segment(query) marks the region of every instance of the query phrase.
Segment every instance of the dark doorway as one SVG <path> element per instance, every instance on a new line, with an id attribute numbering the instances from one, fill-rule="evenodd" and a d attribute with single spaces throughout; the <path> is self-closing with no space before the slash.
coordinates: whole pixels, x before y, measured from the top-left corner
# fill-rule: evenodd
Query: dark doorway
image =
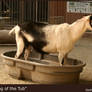
<path id="1" fill-rule="evenodd" d="M 48 0 L 25 0 L 24 8 L 25 10 L 24 14 L 25 18 L 24 16 L 25 20 L 26 21 L 30 21 L 28 20 L 34 21 L 38 21 L 43 22 L 43 21 L 47 22 L 48 20 Z"/>

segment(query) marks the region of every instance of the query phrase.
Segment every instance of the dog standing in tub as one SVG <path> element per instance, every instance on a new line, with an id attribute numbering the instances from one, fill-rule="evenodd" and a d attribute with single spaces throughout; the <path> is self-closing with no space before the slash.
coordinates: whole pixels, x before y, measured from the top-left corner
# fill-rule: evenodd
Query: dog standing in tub
<path id="1" fill-rule="evenodd" d="M 30 53 L 32 46 L 38 53 L 39 51 L 42 55 L 41 59 L 42 57 L 43 59 L 43 54 L 48 53 L 46 54 L 51 53 L 56 53 L 57 51 L 58 55 L 58 58 L 61 66 L 65 61 L 66 61 L 68 53 L 73 49 L 74 45 L 75 44 L 77 40 L 79 40 L 86 30 L 92 30 L 92 16 L 91 15 L 87 16 L 86 16 L 80 19 L 79 19 L 73 23 L 71 24 L 66 23 L 60 24 L 54 24 L 56 25 L 50 24 L 41 23 L 29 22 L 19 25 L 17 25 L 9 32 L 10 36 L 13 32 L 15 35 L 17 47 L 17 51 L 15 57 L 15 58 L 19 58 L 23 52 L 25 48 L 25 52 L 24 57 L 26 61 Z"/>

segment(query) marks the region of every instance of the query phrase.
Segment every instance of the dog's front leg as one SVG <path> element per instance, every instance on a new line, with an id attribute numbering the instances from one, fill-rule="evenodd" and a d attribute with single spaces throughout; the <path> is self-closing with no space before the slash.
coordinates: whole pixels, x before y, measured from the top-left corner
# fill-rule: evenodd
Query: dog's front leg
<path id="1" fill-rule="evenodd" d="M 68 64 L 68 55 L 67 53 L 64 57 L 64 63 L 62 64 Z"/>
<path id="2" fill-rule="evenodd" d="M 60 65 L 61 67 L 64 63 L 64 54 L 63 53 L 59 53 L 58 57 Z"/>

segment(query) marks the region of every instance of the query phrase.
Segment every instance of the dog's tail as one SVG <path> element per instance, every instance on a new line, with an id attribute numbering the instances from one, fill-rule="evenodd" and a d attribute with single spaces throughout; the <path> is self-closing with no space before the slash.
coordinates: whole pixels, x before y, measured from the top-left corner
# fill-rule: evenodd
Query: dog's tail
<path id="1" fill-rule="evenodd" d="M 15 29 L 11 29 L 8 34 L 11 36 L 11 35 L 15 34 Z"/>
<path id="2" fill-rule="evenodd" d="M 9 34 L 10 36 L 15 34 L 16 33 L 20 31 L 20 29 L 18 25 L 17 25 L 9 31 Z"/>

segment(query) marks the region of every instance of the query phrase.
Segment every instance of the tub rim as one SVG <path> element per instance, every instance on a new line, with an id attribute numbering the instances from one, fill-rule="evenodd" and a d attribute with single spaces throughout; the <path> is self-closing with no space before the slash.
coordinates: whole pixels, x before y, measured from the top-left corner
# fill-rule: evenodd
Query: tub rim
<path id="1" fill-rule="evenodd" d="M 5 57 L 5 53 L 14 52 L 17 50 L 10 50 L 8 51 L 3 51 L 5 52 L 1 53 L 1 57 L 5 58 L 3 59 L 11 60 L 16 62 L 25 63 L 38 66 L 45 67 L 49 67 L 62 68 L 81 68 L 85 66 L 86 66 L 86 62 L 83 61 L 83 62 L 80 60 L 82 63 L 83 64 L 75 65 L 65 65 L 59 66 L 55 65 L 57 66 L 53 65 L 49 65 L 35 62 L 30 62 L 31 60 L 30 61 L 28 60 L 17 59 L 12 57 L 6 56 Z M 35 59 L 35 58 L 34 57 L 34 59 Z"/>

